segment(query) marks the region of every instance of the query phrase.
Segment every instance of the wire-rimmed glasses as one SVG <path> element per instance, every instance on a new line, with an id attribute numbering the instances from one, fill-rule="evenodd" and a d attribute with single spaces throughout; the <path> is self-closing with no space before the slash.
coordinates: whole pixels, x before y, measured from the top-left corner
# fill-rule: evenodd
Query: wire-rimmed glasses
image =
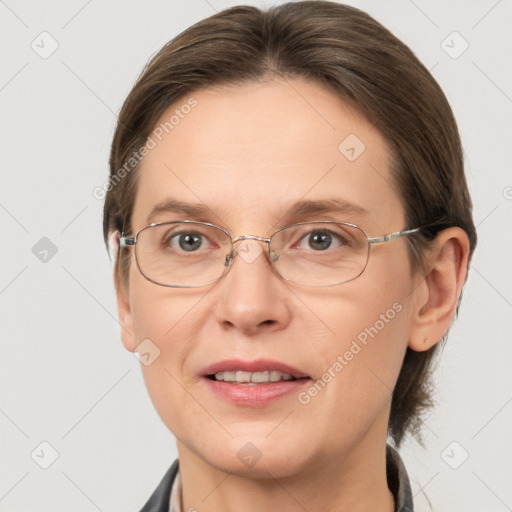
<path id="1" fill-rule="evenodd" d="M 419 232 L 421 228 L 407 229 L 380 237 L 370 237 L 357 225 L 345 222 L 331 221 L 301 222 L 281 227 L 268 238 L 249 235 L 232 238 L 228 231 L 211 223 L 187 220 L 151 224 L 139 230 L 132 238 L 121 234 L 119 239 L 121 249 L 134 245 L 136 262 L 141 274 L 148 280 L 161 286 L 190 288 L 205 286 L 217 282 L 228 272 L 236 254 L 235 244 L 244 240 L 254 240 L 267 243 L 269 260 L 276 273 L 286 281 L 305 286 L 329 286 L 338 285 L 354 280 L 363 273 L 368 263 L 371 245 Z"/>

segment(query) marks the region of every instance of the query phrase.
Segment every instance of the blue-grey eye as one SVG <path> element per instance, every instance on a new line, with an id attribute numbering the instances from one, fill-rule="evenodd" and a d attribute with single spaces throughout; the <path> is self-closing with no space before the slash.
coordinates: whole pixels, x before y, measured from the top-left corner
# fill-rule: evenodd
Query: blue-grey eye
<path id="1" fill-rule="evenodd" d="M 191 232 L 184 232 L 180 233 L 176 233 L 166 239 L 166 245 L 170 245 L 174 249 L 179 249 L 186 252 L 194 252 L 202 247 L 204 240 L 204 236 L 200 234 L 196 234 Z"/>
<path id="2" fill-rule="evenodd" d="M 302 239 L 298 246 L 299 248 L 312 249 L 316 251 L 323 251 L 328 249 L 333 248 L 333 244 L 337 244 L 336 247 L 344 244 L 338 235 L 330 231 L 326 230 L 316 230 L 311 232 Z M 304 241 L 307 245 L 305 247 L 303 244 Z"/>

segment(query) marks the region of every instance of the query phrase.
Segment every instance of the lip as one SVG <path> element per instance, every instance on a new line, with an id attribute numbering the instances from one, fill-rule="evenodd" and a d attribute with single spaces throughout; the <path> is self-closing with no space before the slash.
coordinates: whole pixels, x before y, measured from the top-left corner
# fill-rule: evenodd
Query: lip
<path id="1" fill-rule="evenodd" d="M 303 372 L 291 366 L 281 362 L 267 359 L 260 359 L 253 361 L 245 361 L 237 359 L 230 359 L 217 362 L 210 365 L 203 369 L 202 374 L 203 379 L 210 391 L 222 399 L 240 406 L 261 407 L 293 393 L 298 393 L 299 389 L 311 382 L 311 378 Z M 234 371 L 239 370 L 250 372 L 268 371 L 277 371 L 292 375 L 296 380 L 273 382 L 252 385 L 231 383 L 211 379 L 207 376 L 224 371 Z"/>
<path id="2" fill-rule="evenodd" d="M 238 370 L 250 372 L 275 371 L 292 375 L 295 379 L 301 379 L 310 376 L 305 373 L 289 365 L 278 361 L 267 359 L 260 359 L 252 361 L 246 361 L 238 359 L 229 359 L 227 360 L 219 361 L 204 368 L 201 373 L 203 377 L 224 371 L 233 371 Z"/>
<path id="3" fill-rule="evenodd" d="M 259 407 L 266 405 L 294 393 L 295 395 L 299 393 L 300 389 L 307 385 L 310 385 L 311 379 L 306 378 L 290 381 L 281 381 L 273 383 L 258 384 L 254 385 L 227 383 L 222 381 L 217 381 L 204 377 L 202 379 L 206 384 L 210 391 L 220 398 L 238 406 Z"/>

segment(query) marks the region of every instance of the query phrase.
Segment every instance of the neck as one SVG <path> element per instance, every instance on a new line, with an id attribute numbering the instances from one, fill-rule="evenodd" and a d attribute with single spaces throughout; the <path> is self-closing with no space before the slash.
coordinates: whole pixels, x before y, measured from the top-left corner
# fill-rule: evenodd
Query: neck
<path id="1" fill-rule="evenodd" d="M 361 512 L 371 510 L 378 512 L 392 512 L 394 508 L 394 499 L 387 485 L 385 443 L 380 440 L 364 439 L 356 446 L 351 448 L 349 452 L 324 454 L 316 459 L 303 464 L 286 476 L 278 478 L 272 477 L 272 468 L 268 468 L 264 476 L 259 474 L 257 478 L 223 470 L 210 464 L 178 441 L 178 448 L 182 486 L 183 511 L 195 510 L 203 512 L 233 512 L 241 510 L 252 512 L 264 510 L 279 510 L 285 512 L 300 512 L 316 510 Z"/>

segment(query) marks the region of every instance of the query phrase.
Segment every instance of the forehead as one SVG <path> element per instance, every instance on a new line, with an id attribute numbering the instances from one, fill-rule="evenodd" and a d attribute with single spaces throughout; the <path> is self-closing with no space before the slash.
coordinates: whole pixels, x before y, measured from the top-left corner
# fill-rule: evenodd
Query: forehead
<path id="1" fill-rule="evenodd" d="M 389 167 L 390 156 L 386 142 L 370 123 L 332 92 L 318 83 L 295 78 L 211 88 L 195 91 L 168 108 L 158 121 L 151 135 L 151 149 L 142 161 L 133 217 L 134 229 L 140 229 L 150 221 L 157 222 L 176 218 L 177 214 L 158 207 L 172 202 L 191 203 L 204 206 L 198 218 L 229 227 L 235 223 L 243 230 L 260 223 L 276 225 L 285 218 L 289 207 L 297 202 L 334 200 L 348 205 L 345 220 L 365 222 L 367 229 L 402 228 L 403 214 L 399 198 L 395 191 Z M 187 216 L 183 209 L 182 219 Z"/>

